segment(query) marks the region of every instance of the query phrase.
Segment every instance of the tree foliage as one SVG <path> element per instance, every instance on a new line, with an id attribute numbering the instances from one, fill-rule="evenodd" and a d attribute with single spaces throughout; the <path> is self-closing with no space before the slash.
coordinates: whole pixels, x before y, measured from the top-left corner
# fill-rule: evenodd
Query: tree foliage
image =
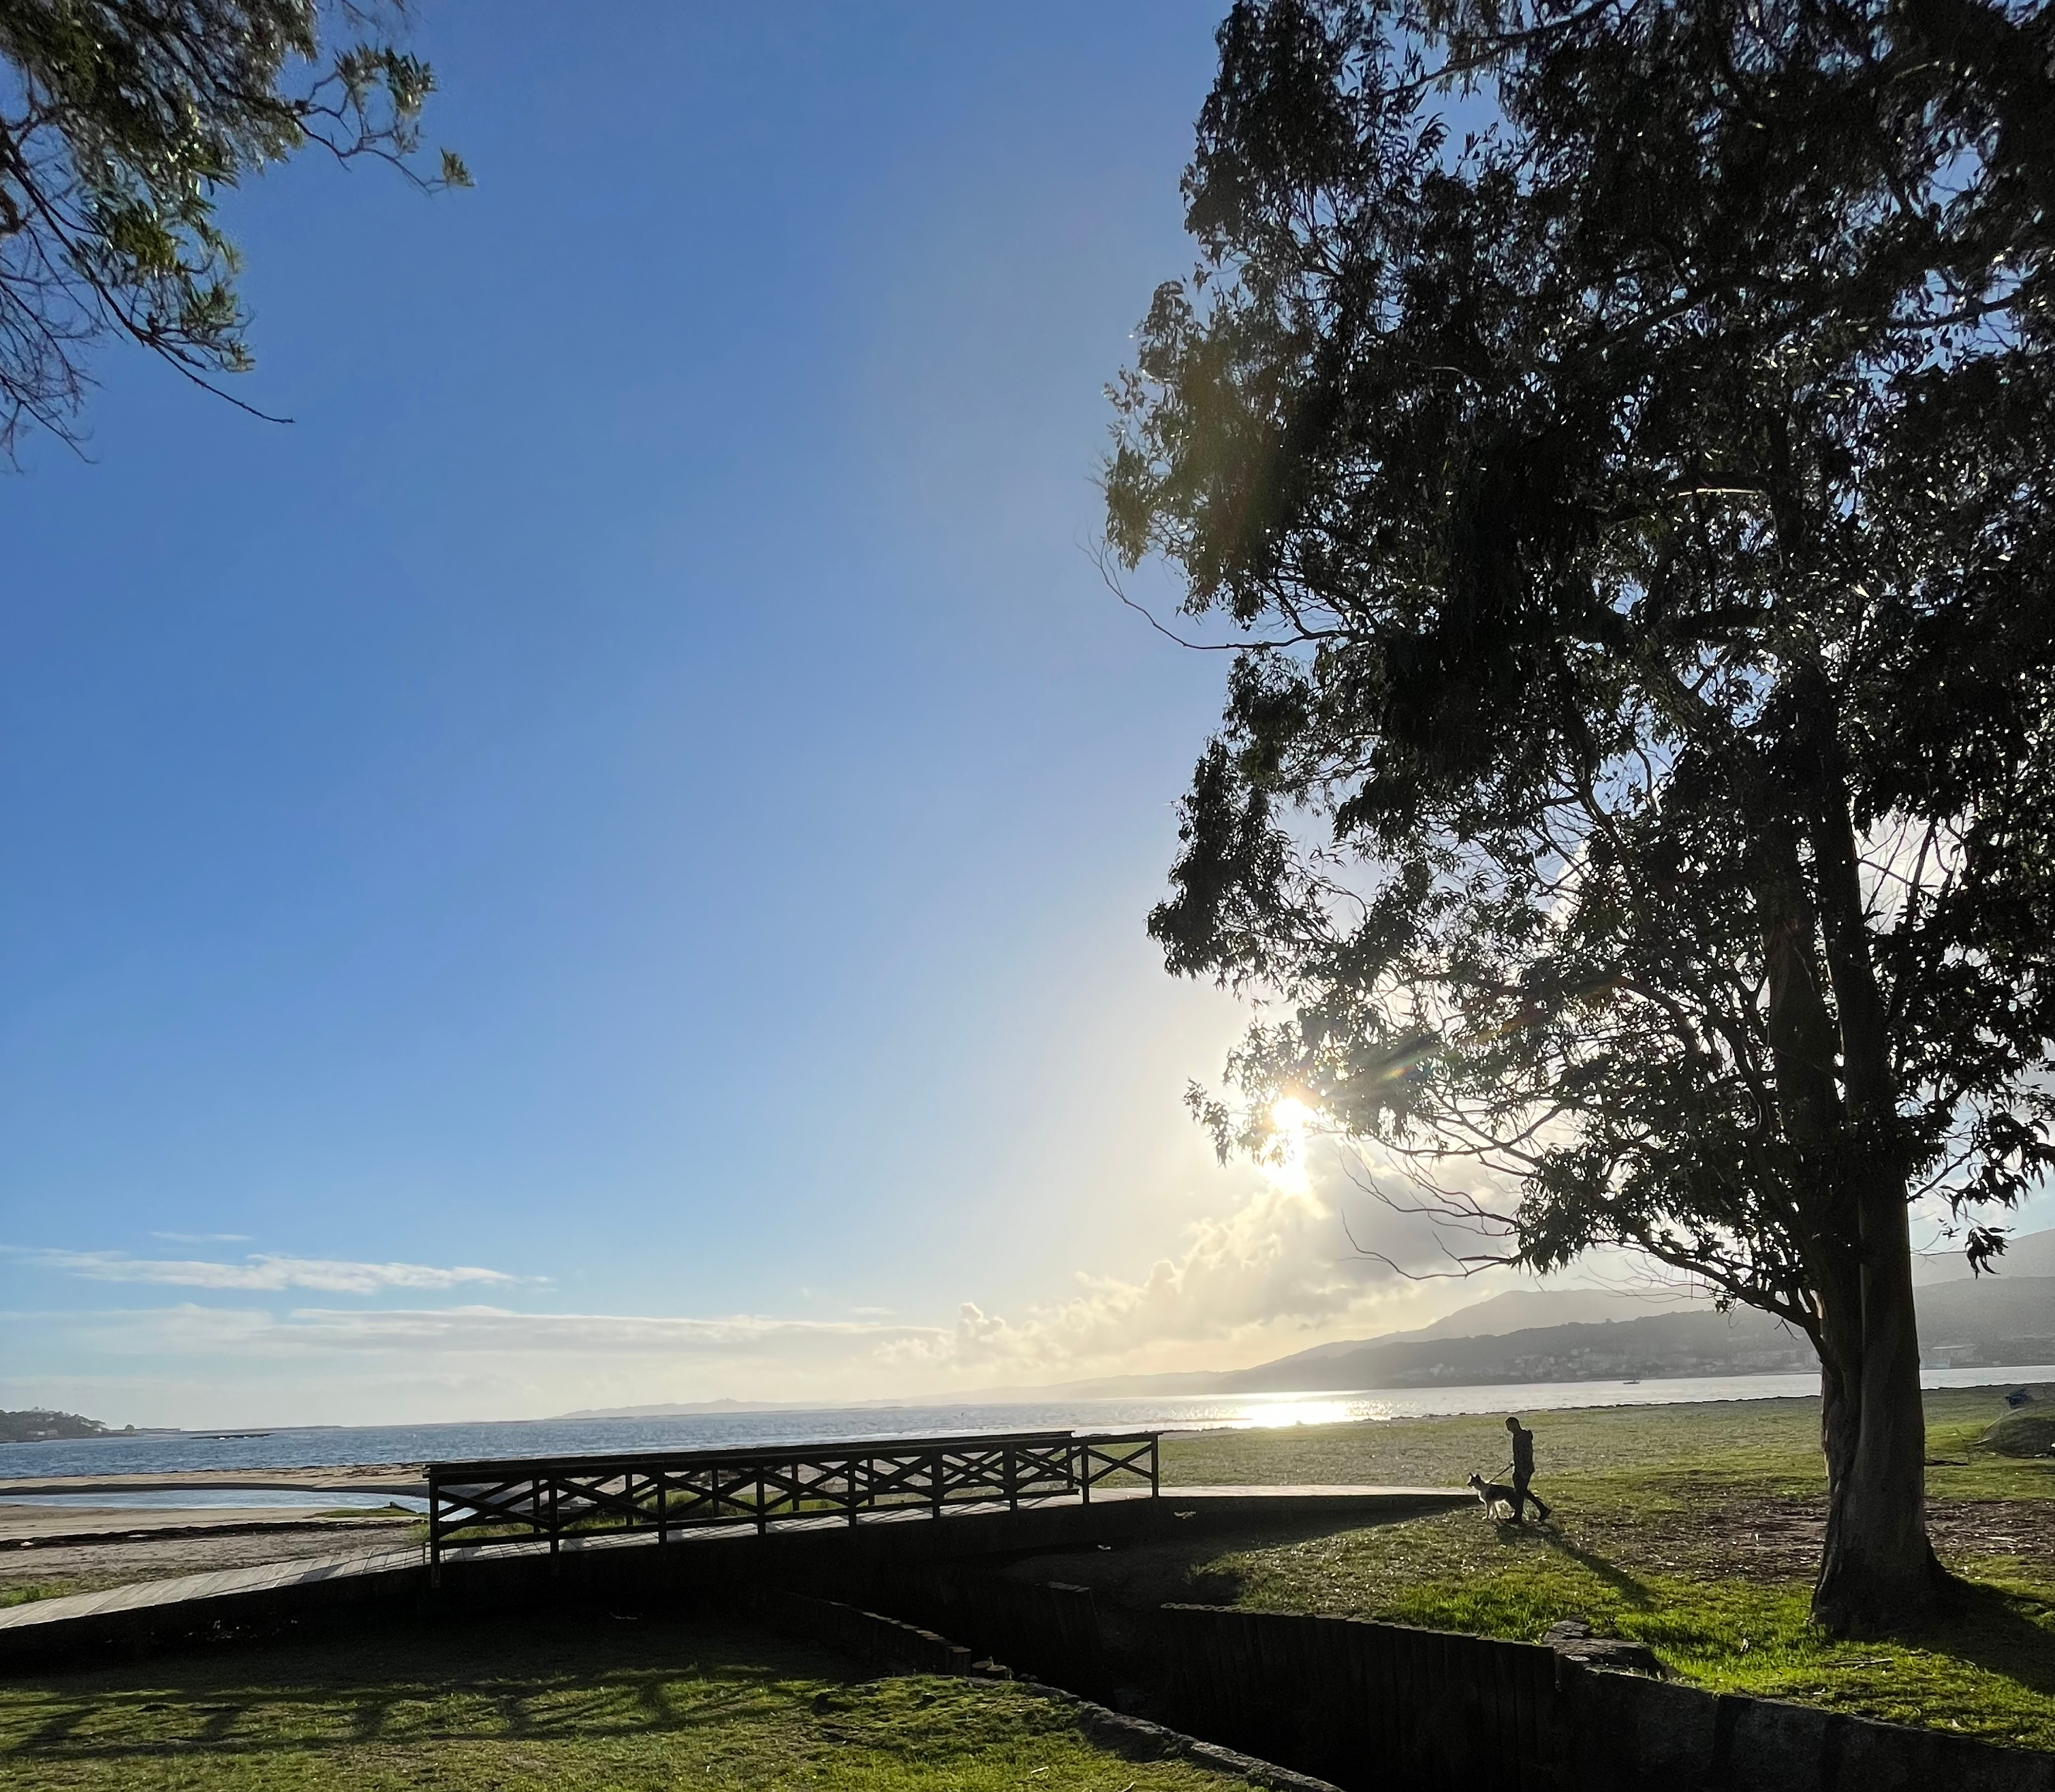
<path id="1" fill-rule="evenodd" d="M 1224 1143 L 1261 1145 L 1279 1093 L 1315 1103 L 1382 1173 L 1410 1162 L 1439 1210 L 1503 1235 L 1496 1253 L 1545 1270 L 1595 1245 L 1628 1245 L 1804 1328 L 1822 1354 L 1833 1501 L 1821 1614 L 1848 1628 L 1920 1604 L 1925 1577 L 1905 1206 L 1923 1197 L 1952 1209 L 1981 1261 L 2003 1245 L 1988 1225 L 2055 1162 L 2047 1069 L 2055 1041 L 2055 383 L 2054 380 L 2055 16 L 2046 6 L 1966 0 L 1244 0 L 1229 16 L 1185 191 L 1201 267 L 1158 290 L 1117 397 L 1123 421 L 1107 479 L 1110 543 L 1128 566 L 1161 553 L 1182 570 L 1187 610 L 1237 630 L 1225 720 L 1187 797 L 1173 894 L 1150 920 L 1172 969 L 1266 993 L 1286 1017 L 1256 1026 L 1230 1066 L 1240 1101 L 1201 1103 Z"/>
<path id="2" fill-rule="evenodd" d="M 239 258 L 215 215 L 220 191 L 313 144 L 345 160 L 372 156 L 395 164 L 424 187 L 469 183 L 462 160 L 444 150 L 431 174 L 420 170 L 419 116 L 434 84 L 431 69 L 395 41 L 403 10 L 390 0 L 0 0 L 0 450 L 11 455 L 25 428 L 38 425 L 73 440 L 89 381 L 85 353 L 97 337 L 124 336 L 199 381 L 250 366 L 245 313 L 235 286 Z M 323 51 L 324 26 L 341 47 Z"/>

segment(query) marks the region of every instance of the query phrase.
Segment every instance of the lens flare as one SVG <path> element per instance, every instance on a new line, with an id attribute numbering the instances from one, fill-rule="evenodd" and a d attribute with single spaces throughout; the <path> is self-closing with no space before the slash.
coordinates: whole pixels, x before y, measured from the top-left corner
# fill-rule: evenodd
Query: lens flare
<path id="1" fill-rule="evenodd" d="M 1280 1133 L 1291 1135 L 1296 1139 L 1301 1137 L 1315 1119 L 1314 1111 L 1295 1096 L 1287 1095 L 1276 1099 L 1271 1106 L 1270 1118 L 1273 1128 Z"/>

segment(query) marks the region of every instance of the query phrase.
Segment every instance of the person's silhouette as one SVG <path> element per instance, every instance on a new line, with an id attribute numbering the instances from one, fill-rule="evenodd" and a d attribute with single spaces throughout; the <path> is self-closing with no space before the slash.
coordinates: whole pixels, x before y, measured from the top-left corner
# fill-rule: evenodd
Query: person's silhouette
<path id="1" fill-rule="evenodd" d="M 1551 1510 L 1538 1496 L 1529 1492 L 1529 1483 L 1534 1472 L 1534 1440 L 1532 1432 L 1523 1427 L 1517 1416 L 1508 1416 L 1505 1423 L 1513 1441 L 1512 1482 L 1515 1519 L 1523 1518 L 1525 1502 L 1532 1501 L 1539 1519 L 1546 1522 Z"/>

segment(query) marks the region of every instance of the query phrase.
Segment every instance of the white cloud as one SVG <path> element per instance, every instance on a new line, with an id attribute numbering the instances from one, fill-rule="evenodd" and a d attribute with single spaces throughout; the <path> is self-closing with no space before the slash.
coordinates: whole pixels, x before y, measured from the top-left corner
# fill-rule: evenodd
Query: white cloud
<path id="1" fill-rule="evenodd" d="M 282 1291 L 296 1289 L 336 1293 L 369 1293 L 387 1289 L 444 1290 L 465 1285 L 517 1285 L 530 1279 L 489 1269 L 471 1266 L 437 1267 L 400 1262 L 377 1263 L 308 1258 L 272 1253 L 254 1254 L 239 1262 L 140 1258 L 118 1252 L 89 1252 L 5 1247 L 8 1254 L 33 1266 L 97 1281 L 191 1287 L 220 1290 Z"/>
<path id="2" fill-rule="evenodd" d="M 625 1315 L 531 1313 L 483 1305 L 421 1310 L 299 1308 L 283 1314 L 188 1304 L 176 1307 L 57 1315 L 15 1313 L 0 1315 L 0 1322 L 63 1324 L 104 1349 L 124 1354 L 213 1355 L 256 1350 L 267 1355 L 411 1353 L 658 1357 L 845 1354 L 851 1345 L 898 1340 L 913 1334 L 944 1338 L 946 1330 L 854 1320 L 795 1320 L 751 1314 L 706 1318 Z"/>
<path id="3" fill-rule="evenodd" d="M 201 1303 L 144 1310 L 0 1316 L 27 1349 L 10 1351 L 17 1375 L 35 1358 L 52 1387 L 89 1369 L 144 1422 L 191 1423 L 200 1411 L 237 1423 L 276 1411 L 352 1423 L 532 1415 L 576 1407 L 730 1397 L 814 1401 L 940 1396 L 953 1389 L 1162 1369 L 1234 1368 L 1340 1336 L 1361 1336 L 1422 1324 L 1513 1279 L 1417 1282 L 1350 1244 L 1342 1210 L 1363 1243 L 1413 1269 L 1443 1261 L 1426 1222 L 1387 1210 L 1359 1188 L 1362 1166 L 1317 1141 L 1300 1158 L 1263 1171 L 1237 1207 L 1190 1223 L 1177 1247 L 1135 1277 L 1079 1273 L 1069 1294 L 1004 1312 L 964 1299 L 951 1323 L 918 1324 L 873 1307 L 808 1320 L 750 1313 L 696 1316 L 517 1312 L 501 1305 L 444 1305 L 425 1308 L 232 1308 Z M 112 1253 L 15 1251 L 15 1258 L 100 1282 L 152 1283 L 214 1290 L 446 1291 L 466 1283 L 503 1287 L 519 1279 L 499 1270 L 257 1256 L 239 1262 L 148 1261 Z"/>
<path id="4" fill-rule="evenodd" d="M 1426 1222 L 1388 1210 L 1359 1191 L 1360 1166 L 1352 1156 L 1316 1138 L 1262 1173 L 1260 1183 L 1232 1213 L 1193 1222 L 1178 1252 L 1158 1259 L 1138 1281 L 1080 1272 L 1078 1294 L 1032 1306 L 1012 1320 L 964 1301 L 949 1333 L 919 1335 L 881 1347 L 880 1356 L 908 1367 L 1004 1376 L 1079 1374 L 1148 1367 L 1229 1368 L 1304 1346 L 1318 1335 L 1396 1329 L 1489 1292 L 1492 1284 L 1413 1281 L 1381 1257 L 1363 1254 L 1351 1244 L 1340 1210 L 1348 1205 L 1357 1238 L 1400 1264 L 1433 1266 L 1443 1260 Z"/>
<path id="5" fill-rule="evenodd" d="M 852 1320 L 801 1320 L 746 1314 L 706 1317 L 521 1312 L 482 1304 L 413 1311 L 310 1307 L 281 1312 L 193 1303 L 165 1308 L 69 1312 L 0 1312 L 0 1332 L 17 1404 L 57 1399 L 117 1423 L 211 1424 L 340 1423 L 365 1424 L 538 1415 L 573 1408 L 722 1396 L 833 1401 L 875 1395 L 883 1371 L 875 1348 L 905 1340 L 918 1328 Z"/>

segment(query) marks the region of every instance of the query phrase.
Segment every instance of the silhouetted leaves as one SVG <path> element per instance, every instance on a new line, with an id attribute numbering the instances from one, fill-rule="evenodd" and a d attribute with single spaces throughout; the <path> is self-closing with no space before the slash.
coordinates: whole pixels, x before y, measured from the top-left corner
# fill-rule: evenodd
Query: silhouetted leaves
<path id="1" fill-rule="evenodd" d="M 444 149 L 432 176 L 415 172 L 420 116 L 434 83 L 429 67 L 389 41 L 404 11 L 395 0 L 0 0 L 0 452 L 11 453 L 24 428 L 37 424 L 71 438 L 88 382 L 85 345 L 108 332 L 125 336 L 199 381 L 251 365 L 235 283 L 240 259 L 215 219 L 219 191 L 314 144 L 345 160 L 369 156 L 396 164 L 424 187 L 469 184 L 462 160 Z M 324 62 L 320 43 L 323 14 L 348 42 Z"/>

